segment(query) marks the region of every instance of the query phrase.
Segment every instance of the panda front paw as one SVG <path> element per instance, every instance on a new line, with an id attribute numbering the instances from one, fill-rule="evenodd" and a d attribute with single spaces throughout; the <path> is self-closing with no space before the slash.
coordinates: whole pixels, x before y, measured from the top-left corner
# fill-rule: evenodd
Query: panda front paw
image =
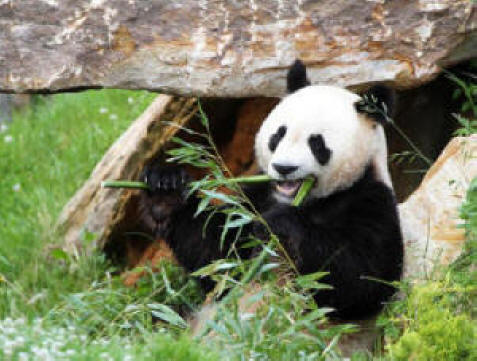
<path id="1" fill-rule="evenodd" d="M 148 185 L 149 190 L 141 193 L 140 208 L 141 219 L 144 225 L 157 237 L 167 239 L 170 233 L 173 222 L 172 218 L 184 205 L 186 201 L 186 197 L 187 185 L 190 179 L 189 175 L 185 171 L 182 167 L 174 166 L 164 166 L 157 163 L 153 163 L 145 168 L 141 177 L 144 182 Z"/>
<path id="2" fill-rule="evenodd" d="M 180 194 L 184 193 L 190 180 L 189 176 L 182 166 L 166 166 L 155 164 L 152 165 L 148 166 L 143 173 L 143 180 L 148 185 L 150 193 L 176 193 Z"/>

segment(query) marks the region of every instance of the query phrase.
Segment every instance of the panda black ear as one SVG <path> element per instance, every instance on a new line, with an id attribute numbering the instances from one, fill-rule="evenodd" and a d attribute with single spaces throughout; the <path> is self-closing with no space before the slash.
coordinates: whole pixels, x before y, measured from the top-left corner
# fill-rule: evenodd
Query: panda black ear
<path id="1" fill-rule="evenodd" d="M 362 99 L 355 104 L 356 110 L 361 113 L 366 113 L 371 118 L 375 120 L 383 126 L 387 124 L 393 115 L 395 100 L 395 91 L 388 87 L 381 85 L 372 86 L 368 91 L 361 95 Z"/>
<path id="2" fill-rule="evenodd" d="M 306 68 L 301 60 L 297 59 L 291 66 L 287 74 L 287 89 L 288 93 L 292 93 L 306 86 L 311 85 L 307 77 Z"/>

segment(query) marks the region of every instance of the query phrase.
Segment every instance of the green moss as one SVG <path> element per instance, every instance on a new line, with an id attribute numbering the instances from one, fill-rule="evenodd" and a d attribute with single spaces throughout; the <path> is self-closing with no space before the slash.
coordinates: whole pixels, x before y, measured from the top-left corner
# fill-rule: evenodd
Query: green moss
<path id="1" fill-rule="evenodd" d="M 388 346 L 389 358 L 398 361 L 402 360 L 427 361 L 441 360 L 452 361 L 476 360 L 477 354 L 477 343 L 475 343 L 476 329 L 468 315 L 464 313 L 460 314 L 450 307 L 451 305 L 448 295 L 458 292 L 466 292 L 465 289 L 454 288 L 450 289 L 448 284 L 441 282 L 428 282 L 423 285 L 415 287 L 406 302 L 407 307 L 406 313 L 402 318 L 407 325 L 404 332 L 397 342 Z"/>

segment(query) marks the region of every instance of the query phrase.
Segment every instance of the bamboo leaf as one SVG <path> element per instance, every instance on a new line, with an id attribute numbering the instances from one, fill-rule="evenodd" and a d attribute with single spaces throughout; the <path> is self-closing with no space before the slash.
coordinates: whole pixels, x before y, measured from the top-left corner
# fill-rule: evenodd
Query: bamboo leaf
<path id="1" fill-rule="evenodd" d="M 212 199 L 216 199 L 228 204 L 230 204 L 239 205 L 240 203 L 232 197 L 225 194 L 210 190 L 202 190 L 202 194 L 203 192 L 204 194 Z"/>
<path id="2" fill-rule="evenodd" d="M 187 328 L 188 326 L 186 321 L 182 317 L 169 307 L 165 305 L 161 304 L 156 304 L 154 308 L 151 312 L 152 315 L 172 325 L 182 328 Z"/>
<path id="3" fill-rule="evenodd" d="M 275 269 L 279 267 L 281 265 L 278 263 L 270 263 L 263 265 L 258 273 L 259 274 L 265 273 L 273 269 Z"/>
<path id="4" fill-rule="evenodd" d="M 235 228 L 242 227 L 252 221 L 252 218 L 251 218 L 247 216 L 241 215 L 241 218 L 240 218 L 227 222 L 227 227 L 230 228 Z"/>
<path id="5" fill-rule="evenodd" d="M 196 211 L 194 214 L 194 218 L 196 217 L 206 209 L 210 202 L 211 198 L 207 197 L 205 197 L 200 200 L 202 201 L 200 201 Z"/>

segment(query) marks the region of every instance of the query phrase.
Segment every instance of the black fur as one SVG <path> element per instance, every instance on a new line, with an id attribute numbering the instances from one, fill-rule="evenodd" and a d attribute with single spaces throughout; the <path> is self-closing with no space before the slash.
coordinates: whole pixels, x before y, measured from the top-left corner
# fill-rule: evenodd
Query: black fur
<path id="1" fill-rule="evenodd" d="M 316 134 L 309 137 L 308 142 L 311 150 L 314 156 L 318 162 L 322 165 L 326 165 L 329 161 L 332 153 L 330 149 L 326 147 L 326 144 L 322 135 L 320 134 Z"/>
<path id="2" fill-rule="evenodd" d="M 287 127 L 285 126 L 280 126 L 277 131 L 277 132 L 272 135 L 269 140 L 268 146 L 271 152 L 274 152 L 276 149 L 278 145 L 285 135 L 287 130 Z"/>
<path id="3" fill-rule="evenodd" d="M 331 317 L 349 320 L 360 319 L 375 315 L 394 292 L 394 288 L 380 281 L 391 282 L 399 279 L 402 271 L 403 247 L 395 199 L 391 190 L 373 177 L 373 169 L 369 167 L 361 179 L 348 189 L 337 192 L 325 198 L 307 200 L 299 207 L 277 203 L 271 196 L 272 189 L 270 183 L 262 183 L 247 190 L 247 194 L 268 223 L 296 264 L 298 270 L 303 274 L 327 270 L 329 274 L 323 281 L 333 286 L 334 290 L 323 290 L 314 295 L 318 305 L 332 307 L 336 310 Z M 205 212 L 194 218 L 198 203 L 197 197 L 190 197 L 187 202 L 183 202 L 171 213 L 171 228 L 167 240 L 174 251 L 177 258 L 187 270 L 194 271 L 212 261 L 226 256 L 231 243 L 227 243 L 220 249 L 220 238 L 224 217 L 220 212 L 211 218 L 203 238 L 203 227 L 210 214 Z M 245 227 L 238 243 L 247 241 L 247 234 L 253 233 L 260 237 L 264 236 L 263 228 L 258 224 L 250 224 Z M 210 290 L 213 284 L 209 279 L 200 279 L 206 291 Z M 253 250 L 240 250 L 240 257 L 251 257 Z M 162 179 L 161 184 L 171 183 L 170 179 Z M 171 174 L 162 172 L 164 178 L 169 178 Z M 148 180 L 154 179 L 155 175 L 149 173 Z M 151 168 L 155 173 L 158 168 Z"/>
<path id="4" fill-rule="evenodd" d="M 298 169 L 298 166 L 282 164 L 272 163 L 273 168 L 282 176 L 286 176 L 294 172 Z"/>
<path id="5" fill-rule="evenodd" d="M 356 103 L 355 107 L 358 112 L 365 113 L 371 118 L 384 126 L 388 124 L 388 117 L 392 117 L 394 109 L 395 97 L 395 93 L 392 89 L 382 85 L 377 85 L 370 88 L 366 93 L 362 94 L 362 100 Z"/>
<path id="6" fill-rule="evenodd" d="M 140 204 L 140 212 L 143 225 L 153 233 L 155 237 L 167 239 L 169 237 L 171 229 L 172 215 L 185 204 L 186 185 L 191 179 L 183 168 L 175 166 L 164 167 L 157 161 L 146 166 L 142 173 L 141 178 L 148 184 L 150 189 L 143 194 Z"/>
<path id="7" fill-rule="evenodd" d="M 290 94 L 306 86 L 310 85 L 310 82 L 307 77 L 306 67 L 301 60 L 297 59 L 291 66 L 287 74 L 287 90 Z"/>

